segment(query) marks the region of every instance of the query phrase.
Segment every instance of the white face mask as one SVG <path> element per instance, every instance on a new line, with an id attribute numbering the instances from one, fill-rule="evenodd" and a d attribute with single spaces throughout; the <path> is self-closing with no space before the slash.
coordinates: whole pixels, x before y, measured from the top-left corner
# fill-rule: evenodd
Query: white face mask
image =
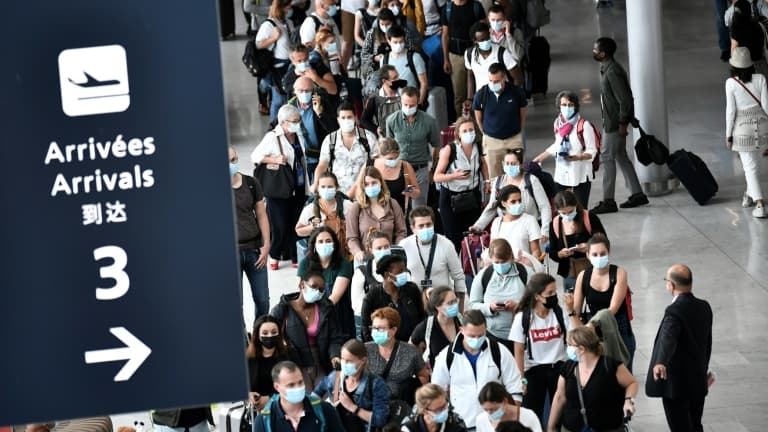
<path id="1" fill-rule="evenodd" d="M 286 127 L 286 131 L 290 133 L 298 133 L 300 130 L 300 123 L 295 123 L 288 121 L 285 122 Z"/>
<path id="2" fill-rule="evenodd" d="M 400 10 L 398 6 L 390 6 L 389 8 L 396 17 L 398 15 Z"/>
<path id="3" fill-rule="evenodd" d="M 391 46 L 392 52 L 396 54 L 403 52 L 404 48 L 404 43 L 392 43 Z"/>
<path id="4" fill-rule="evenodd" d="M 347 133 L 351 132 L 354 130 L 355 126 L 355 120 L 353 119 L 341 119 L 343 120 L 339 120 L 339 125 L 342 132 Z"/>

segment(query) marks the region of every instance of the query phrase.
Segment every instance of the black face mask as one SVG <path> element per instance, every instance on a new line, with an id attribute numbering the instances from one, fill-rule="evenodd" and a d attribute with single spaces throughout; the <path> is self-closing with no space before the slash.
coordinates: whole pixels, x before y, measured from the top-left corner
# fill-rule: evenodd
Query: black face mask
<path id="1" fill-rule="evenodd" d="M 556 306 L 558 305 L 558 298 L 556 294 L 545 298 L 546 300 L 545 304 L 543 305 L 548 309 L 552 309 Z"/>
<path id="2" fill-rule="evenodd" d="M 275 348 L 278 343 L 279 339 L 279 336 L 260 336 L 260 341 L 263 347 L 270 349 Z"/>

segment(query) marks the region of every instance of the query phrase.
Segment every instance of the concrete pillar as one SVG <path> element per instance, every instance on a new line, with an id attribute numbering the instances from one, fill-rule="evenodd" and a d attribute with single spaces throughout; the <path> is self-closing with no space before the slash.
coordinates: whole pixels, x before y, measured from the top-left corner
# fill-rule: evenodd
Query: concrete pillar
<path id="1" fill-rule="evenodd" d="M 669 140 L 663 53 L 661 9 L 662 0 L 626 0 L 627 31 L 630 81 L 635 103 L 635 115 L 640 121 L 644 131 L 655 136 L 668 147 Z M 653 164 L 646 167 L 635 160 L 634 164 L 641 183 L 647 195 L 660 195 L 670 191 L 670 173 L 667 167 Z M 634 152 L 634 144 L 640 135 L 639 130 L 634 130 L 630 151 Z"/>

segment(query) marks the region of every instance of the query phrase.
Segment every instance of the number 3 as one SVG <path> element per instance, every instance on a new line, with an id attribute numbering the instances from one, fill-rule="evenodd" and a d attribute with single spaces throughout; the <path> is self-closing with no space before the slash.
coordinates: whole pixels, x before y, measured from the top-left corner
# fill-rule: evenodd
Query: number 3
<path id="1" fill-rule="evenodd" d="M 121 247 L 115 246 L 104 246 L 93 250 L 94 258 L 97 262 L 105 258 L 111 258 L 114 262 L 108 266 L 102 266 L 100 269 L 100 278 L 105 279 L 111 278 L 115 280 L 115 285 L 110 288 L 96 288 L 96 296 L 97 300 L 113 300 L 121 297 L 126 294 L 129 288 L 130 284 L 129 276 L 124 270 L 127 264 L 127 255 Z"/>

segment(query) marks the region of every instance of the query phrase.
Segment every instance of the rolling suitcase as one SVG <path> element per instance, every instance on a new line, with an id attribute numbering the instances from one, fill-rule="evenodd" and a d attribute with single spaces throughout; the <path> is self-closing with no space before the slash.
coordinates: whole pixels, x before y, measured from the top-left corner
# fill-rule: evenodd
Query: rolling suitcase
<path id="1" fill-rule="evenodd" d="M 443 130 L 449 126 L 447 108 L 448 106 L 446 92 L 445 88 L 441 87 L 433 87 L 429 89 L 428 98 L 428 106 L 426 112 L 435 119 L 438 130 Z"/>
<path id="2" fill-rule="evenodd" d="M 250 404 L 246 406 L 244 403 L 239 403 L 227 408 L 222 408 L 220 411 L 218 426 L 218 430 L 221 432 L 252 432 L 252 420 L 254 416 L 253 408 Z"/>
<path id="3" fill-rule="evenodd" d="M 704 162 L 695 153 L 681 149 L 674 152 L 669 156 L 668 167 L 680 181 L 699 205 L 703 205 L 713 197 L 718 190 L 718 184 L 710 171 Z"/>
<path id="4" fill-rule="evenodd" d="M 480 264 L 478 261 L 483 251 L 489 247 L 490 241 L 490 234 L 487 230 L 481 233 L 471 232 L 464 232 L 465 236 L 461 243 L 461 252 L 460 256 L 463 270 L 466 276 L 475 276 L 480 269 L 478 268 Z"/>
<path id="5" fill-rule="evenodd" d="M 455 140 L 455 130 L 453 126 L 449 126 L 448 128 L 442 129 L 440 133 L 441 137 L 441 147 L 443 147 L 449 144 Z"/>

